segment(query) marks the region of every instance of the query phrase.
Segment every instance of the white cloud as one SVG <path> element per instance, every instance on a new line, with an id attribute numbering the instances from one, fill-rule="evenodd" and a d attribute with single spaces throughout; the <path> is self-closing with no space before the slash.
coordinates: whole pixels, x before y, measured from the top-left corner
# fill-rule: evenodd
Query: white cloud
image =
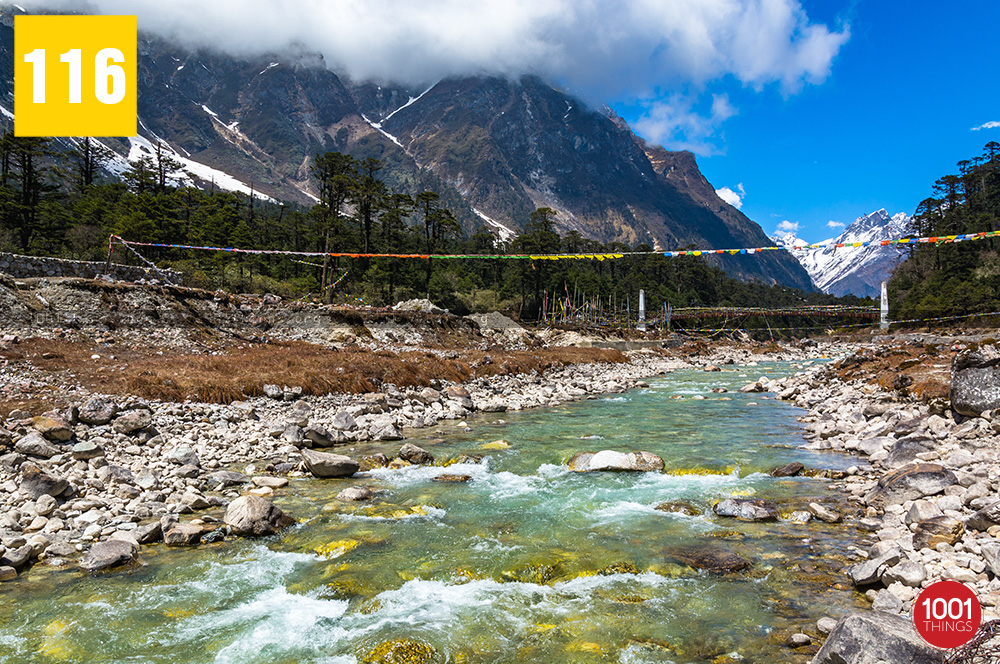
<path id="1" fill-rule="evenodd" d="M 736 190 L 734 190 L 728 187 L 723 187 L 716 190 L 716 193 L 722 200 L 736 208 L 741 209 L 745 195 L 744 185 L 741 183 L 737 185 Z"/>
<path id="2" fill-rule="evenodd" d="M 827 222 L 827 226 L 832 229 L 836 229 L 845 227 L 844 223 L 832 220 Z"/>
<path id="3" fill-rule="evenodd" d="M 212 0 L 90 0 L 94 13 L 137 14 L 139 27 L 187 45 L 202 45 L 242 55 L 284 51 L 291 44 L 321 52 L 331 67 L 353 77 L 415 84 L 430 82 L 449 75 L 534 72 L 554 79 L 594 99 L 638 98 L 652 94 L 654 85 L 677 91 L 690 85 L 701 94 L 704 84 L 731 76 L 755 90 L 773 82 L 792 93 L 808 82 L 821 82 L 829 73 L 832 60 L 849 37 L 848 26 L 838 29 L 811 22 L 799 0 L 544 0 L 420 0 Z M 716 124 L 736 112 L 726 98 L 715 97 L 708 117 Z M 24 0 L 23 5 L 81 10 L 85 4 L 79 0 Z"/>
<path id="4" fill-rule="evenodd" d="M 636 132 L 652 142 L 657 143 L 674 150 L 688 150 L 700 155 L 710 155 L 718 152 L 712 141 L 721 123 L 735 115 L 736 109 L 730 104 L 726 95 L 713 95 L 711 105 L 706 110 L 696 97 L 675 94 L 663 99 L 646 99 L 641 104 L 644 108 L 642 115 L 632 123 Z"/>
<path id="5" fill-rule="evenodd" d="M 989 129 L 1000 128 L 1000 121 L 990 121 L 980 125 L 972 128 L 973 131 L 977 131 L 985 129 Z"/>
<path id="6" fill-rule="evenodd" d="M 799 232 L 800 224 L 797 222 L 793 222 L 786 220 L 784 220 L 777 225 L 777 231 L 781 233 L 789 234 L 793 234 Z"/>

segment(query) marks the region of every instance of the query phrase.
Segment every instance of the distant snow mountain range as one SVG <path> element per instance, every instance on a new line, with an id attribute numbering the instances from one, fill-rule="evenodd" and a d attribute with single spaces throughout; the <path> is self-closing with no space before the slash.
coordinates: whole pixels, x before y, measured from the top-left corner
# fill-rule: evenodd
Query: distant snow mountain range
<path id="1" fill-rule="evenodd" d="M 847 227 L 841 235 L 815 244 L 827 245 L 821 249 L 793 249 L 790 253 L 796 257 L 811 277 L 815 286 L 823 292 L 839 296 L 850 295 L 879 297 L 881 282 L 887 280 L 895 266 L 905 255 L 905 245 L 850 247 L 836 247 L 836 245 L 867 241 L 878 241 L 905 237 L 911 234 L 911 218 L 903 212 L 890 216 L 884 208 L 866 215 L 859 217 Z M 778 233 L 772 238 L 782 246 L 793 248 L 811 244 L 790 233 Z"/>

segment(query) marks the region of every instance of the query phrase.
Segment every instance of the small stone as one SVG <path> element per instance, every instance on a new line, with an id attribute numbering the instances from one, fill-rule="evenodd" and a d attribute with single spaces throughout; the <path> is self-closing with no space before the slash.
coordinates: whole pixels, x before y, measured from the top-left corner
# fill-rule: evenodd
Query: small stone
<path id="1" fill-rule="evenodd" d="M 267 487 L 273 489 L 281 488 L 287 486 L 289 482 L 287 478 L 283 478 L 267 476 L 256 476 L 251 479 L 253 484 L 259 487 Z"/>
<path id="2" fill-rule="evenodd" d="M 249 476 L 242 473 L 231 471 L 216 471 L 208 475 L 208 478 L 212 484 L 221 485 L 224 487 L 236 486 L 248 483 L 252 480 Z"/>
<path id="3" fill-rule="evenodd" d="M 211 506 L 211 503 L 203 496 L 199 494 L 191 492 L 186 492 L 181 499 L 182 504 L 188 505 L 190 507 L 194 510 L 198 510 L 205 509 Z"/>
<path id="4" fill-rule="evenodd" d="M 872 610 L 877 611 L 881 611 L 894 614 L 899 614 L 904 608 L 903 602 L 893 593 L 887 589 L 883 589 L 878 592 L 876 597 L 872 604 Z"/>
<path id="5" fill-rule="evenodd" d="M 874 584 L 880 580 L 887 569 L 900 561 L 901 553 L 897 546 L 893 546 L 880 556 L 870 558 L 866 561 L 856 564 L 848 568 L 847 573 L 855 587 Z"/>
<path id="6" fill-rule="evenodd" d="M 810 513 L 817 518 L 827 523 L 837 523 L 841 521 L 842 515 L 817 503 L 809 503 L 808 508 Z"/>
<path id="7" fill-rule="evenodd" d="M 786 642 L 789 647 L 796 648 L 806 646 L 812 643 L 812 638 L 803 633 L 796 633 L 791 635 L 790 635 Z"/>
<path id="8" fill-rule="evenodd" d="M 312 414 L 312 408 L 306 401 L 297 401 L 294 405 L 286 414 L 285 419 L 286 423 L 295 424 L 301 427 L 305 427 L 309 424 L 309 420 Z"/>
<path id="9" fill-rule="evenodd" d="M 58 506 L 58 502 L 50 495 L 44 494 L 36 500 L 35 511 L 38 515 L 47 516 L 53 512 Z"/>
<path id="10" fill-rule="evenodd" d="M 789 477 L 796 476 L 804 470 L 804 465 L 799 462 L 792 462 L 773 469 L 769 474 L 773 477 Z"/>
<path id="11" fill-rule="evenodd" d="M 918 562 L 904 561 L 887 569 L 884 573 L 882 581 L 888 584 L 895 583 L 899 583 L 905 586 L 915 588 L 920 587 L 927 577 L 926 567 Z"/>
<path id="12" fill-rule="evenodd" d="M 30 559 L 34 552 L 33 547 L 26 543 L 21 546 L 7 550 L 0 559 L 0 565 L 7 566 L 18 569 L 24 566 Z"/>
<path id="13" fill-rule="evenodd" d="M 776 521 L 778 517 L 778 511 L 775 504 L 762 499 L 740 499 L 728 498 L 713 506 L 713 510 L 718 516 L 734 517 L 741 520 L 750 521 Z"/>
<path id="14" fill-rule="evenodd" d="M 193 448 L 188 445 L 179 445 L 166 454 L 166 459 L 171 462 L 182 465 L 188 465 L 200 467 L 199 458 Z"/>
<path id="15" fill-rule="evenodd" d="M 375 495 L 373 490 L 368 487 L 353 486 L 344 489 L 337 494 L 336 499 L 347 502 L 353 502 L 369 500 Z"/>
<path id="16" fill-rule="evenodd" d="M 138 548 L 134 543 L 118 540 L 107 540 L 93 545 L 79 565 L 81 569 L 92 572 L 127 564 L 134 561 Z"/>
<path id="17" fill-rule="evenodd" d="M 135 539 L 141 544 L 152 543 L 162 538 L 162 527 L 159 521 L 138 526 L 134 532 Z"/>
<path id="18" fill-rule="evenodd" d="M 332 433 L 320 425 L 312 424 L 303 429 L 302 438 L 311 442 L 318 447 L 328 447 L 347 442 L 347 438 L 342 431 L 336 430 Z"/>
<path id="19" fill-rule="evenodd" d="M 144 490 L 150 490 L 159 487 L 159 481 L 155 474 L 147 470 L 142 470 L 135 477 L 134 483 L 140 488 Z"/>
<path id="20" fill-rule="evenodd" d="M 0 566 L 0 582 L 3 582 L 15 579 L 18 575 L 17 571 L 13 568 L 8 566 Z"/>
<path id="21" fill-rule="evenodd" d="M 836 627 L 838 623 L 836 620 L 830 617 L 822 617 L 817 622 L 817 631 L 825 635 L 831 633 Z"/>
<path id="22" fill-rule="evenodd" d="M 91 441 L 81 441 L 74 445 L 71 452 L 72 457 L 77 460 L 87 460 L 105 455 L 105 451 L 103 447 Z"/>
<path id="23" fill-rule="evenodd" d="M 933 548 L 942 543 L 953 545 L 960 540 L 965 531 L 964 523 L 948 516 L 940 516 L 918 523 L 913 535 L 913 549 Z"/>
<path id="24" fill-rule="evenodd" d="M 433 478 L 434 481 L 442 482 L 459 483 L 469 482 L 472 479 L 470 475 L 460 474 L 442 474 Z"/>

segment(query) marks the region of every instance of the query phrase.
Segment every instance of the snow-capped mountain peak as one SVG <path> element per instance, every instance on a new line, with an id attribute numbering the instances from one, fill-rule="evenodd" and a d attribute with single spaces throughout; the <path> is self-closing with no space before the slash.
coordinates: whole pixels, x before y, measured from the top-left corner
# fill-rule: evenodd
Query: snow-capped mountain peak
<path id="1" fill-rule="evenodd" d="M 779 245 L 790 249 L 809 274 L 817 288 L 824 292 L 840 296 L 851 294 L 862 296 L 878 296 L 881 282 L 887 280 L 892 270 L 903 254 L 904 246 L 876 244 L 862 247 L 840 246 L 860 242 L 874 242 L 905 237 L 911 234 L 911 218 L 903 212 L 891 216 L 884 208 L 857 218 L 838 237 L 816 243 L 826 245 L 821 249 L 795 249 L 807 244 L 790 233 L 778 233 L 773 238 Z"/>

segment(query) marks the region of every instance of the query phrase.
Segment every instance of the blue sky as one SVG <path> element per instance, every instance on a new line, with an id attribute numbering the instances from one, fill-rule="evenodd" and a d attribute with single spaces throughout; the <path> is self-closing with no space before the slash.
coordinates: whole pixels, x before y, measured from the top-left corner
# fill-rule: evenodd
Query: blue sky
<path id="1" fill-rule="evenodd" d="M 850 36 L 833 58 L 829 74 L 822 82 L 804 85 L 792 94 L 773 84 L 756 91 L 729 75 L 705 84 L 699 98 L 704 107 L 713 96 L 726 95 L 733 114 L 696 141 L 699 167 L 716 188 L 743 189 L 742 211 L 771 234 L 782 221 L 808 241 L 818 241 L 841 232 L 827 223 L 849 223 L 858 216 L 881 208 L 911 214 L 919 202 L 930 195 L 934 179 L 956 171 L 956 162 L 980 155 L 987 141 L 1000 141 L 1000 126 L 973 131 L 973 127 L 1000 120 L 1000 60 L 995 45 L 1000 37 L 1000 2 L 807 2 L 802 3 L 809 19 L 839 30 L 846 22 Z M 642 109 L 627 99 L 610 104 L 629 122 L 641 127 Z M 686 147 L 683 133 L 666 139 L 667 146 Z"/>

